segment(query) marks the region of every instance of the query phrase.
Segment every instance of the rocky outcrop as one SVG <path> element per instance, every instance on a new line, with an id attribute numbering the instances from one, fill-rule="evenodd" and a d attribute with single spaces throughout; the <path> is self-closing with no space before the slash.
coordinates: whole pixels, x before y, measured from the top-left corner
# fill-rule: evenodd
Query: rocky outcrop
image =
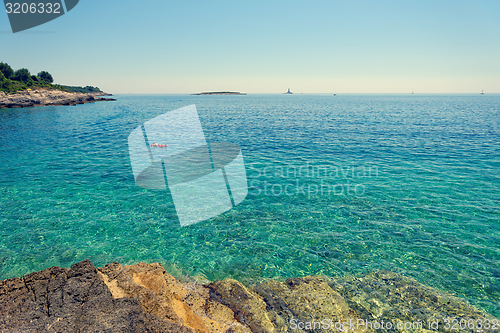
<path id="1" fill-rule="evenodd" d="M 37 90 L 18 92 L 14 94 L 5 94 L 4 92 L 0 92 L 0 109 L 5 108 L 15 108 L 56 105 L 73 105 L 91 103 L 98 101 L 110 101 L 115 99 L 97 97 L 100 96 L 109 96 L 109 94 L 103 93 L 73 93 L 56 90 L 46 90 L 41 89 Z"/>
<path id="2" fill-rule="evenodd" d="M 137 299 L 129 298 L 123 298 L 115 299 L 106 285 L 99 277 L 97 271 L 92 263 L 87 260 L 74 265 L 69 269 L 54 267 L 19 278 L 2 281 L 0 285 L 0 332 L 4 333 L 11 332 L 180 332 L 190 332 L 192 331 L 171 321 L 163 320 L 144 311 Z"/>
<path id="3" fill-rule="evenodd" d="M 164 270 L 160 264 L 150 264 L 140 263 L 133 266 L 122 266 L 118 263 L 112 263 L 98 269 L 99 275 L 107 286 L 115 299 L 120 299 L 124 297 L 137 299 L 146 313 L 189 329 L 194 332 L 250 332 L 250 330 L 234 318 L 234 313 L 226 306 L 210 298 L 209 289 L 196 283 L 182 284 Z"/>
<path id="4" fill-rule="evenodd" d="M 448 295 L 392 272 L 380 271 L 360 277 L 333 279 L 322 276 L 310 276 L 283 281 L 271 280 L 249 287 L 231 278 L 202 285 L 196 282 L 182 283 L 166 272 L 160 264 L 139 264 L 128 266 L 112 263 L 97 269 L 89 260 L 74 264 L 70 269 L 54 267 L 19 278 L 0 281 L 0 332 L 193 332 L 241 332 L 366 332 L 375 332 L 375 327 L 363 323 L 392 323 L 393 328 L 381 331 L 402 332 L 436 332 L 428 327 L 428 321 L 440 320 L 439 331 L 445 331 L 444 318 L 470 319 L 474 320 L 492 318 L 469 305 L 461 299 Z M 404 323 L 420 323 L 422 327 L 404 327 Z"/>

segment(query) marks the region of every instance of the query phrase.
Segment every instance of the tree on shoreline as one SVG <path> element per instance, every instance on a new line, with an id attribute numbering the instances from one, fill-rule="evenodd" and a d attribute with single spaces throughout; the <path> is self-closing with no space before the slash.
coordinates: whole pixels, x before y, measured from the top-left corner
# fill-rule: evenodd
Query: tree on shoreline
<path id="1" fill-rule="evenodd" d="M 6 79 L 11 79 L 14 73 L 13 69 L 6 63 L 0 62 L 0 71 Z"/>
<path id="2" fill-rule="evenodd" d="M 31 79 L 31 75 L 28 69 L 24 68 L 21 68 L 14 73 L 14 80 L 25 83 L 29 83 L 29 82 Z"/>
<path id="3" fill-rule="evenodd" d="M 40 80 L 47 83 L 53 83 L 54 80 L 52 76 L 49 72 L 45 71 L 42 71 L 37 74 L 37 75 Z"/>
<path id="4" fill-rule="evenodd" d="M 87 86 L 85 87 L 73 86 L 65 86 L 58 84 L 54 84 L 54 78 L 48 71 L 41 71 L 36 75 L 32 75 L 28 69 L 24 68 L 15 71 L 6 63 L 0 61 L 0 91 L 7 93 L 13 93 L 25 90 L 29 87 L 33 88 L 54 89 L 69 92 L 91 93 L 102 92 L 98 87 Z"/>

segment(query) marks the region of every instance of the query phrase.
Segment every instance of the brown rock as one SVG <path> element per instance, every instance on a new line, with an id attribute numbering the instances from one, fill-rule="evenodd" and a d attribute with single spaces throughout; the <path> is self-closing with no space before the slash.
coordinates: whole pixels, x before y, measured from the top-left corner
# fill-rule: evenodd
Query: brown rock
<path id="1" fill-rule="evenodd" d="M 495 319 L 489 315 L 481 312 L 460 299 L 418 283 L 414 280 L 391 272 L 379 271 L 360 277 L 350 277 L 337 280 L 322 276 L 309 276 L 289 279 L 285 281 L 270 280 L 250 288 L 231 278 L 203 285 L 194 282 L 182 283 L 166 272 L 161 265 L 140 263 L 132 266 L 123 266 L 118 263 L 109 264 L 96 270 L 89 260 L 74 264 L 70 269 L 54 267 L 19 278 L 0 281 L 0 333 L 23 332 L 199 332 L 221 333 L 280 332 L 339 332 L 340 328 L 332 327 L 331 323 L 356 322 L 361 319 L 371 322 L 412 323 L 422 323 L 422 329 L 393 329 L 394 332 L 434 332 L 427 329 L 429 320 L 440 320 L 440 331 L 444 331 L 444 318 L 467 319 Z M 367 327 L 361 326 L 359 330 L 349 328 L 346 332 L 364 332 Z M 304 325 L 302 329 L 294 328 L 292 323 Z M 325 320 L 330 326 L 324 329 Z"/>
<path id="2" fill-rule="evenodd" d="M 190 328 L 196 332 L 229 332 L 248 332 L 249 330 L 235 320 L 233 312 L 225 306 L 209 299 L 209 291 L 204 287 L 196 284 L 188 285 L 183 285 L 165 271 L 160 264 L 149 264 L 141 263 L 131 266 L 123 266 L 114 262 L 99 269 L 102 278 L 115 298 L 129 297 L 138 299 L 145 311 L 157 317 L 171 320 L 180 325 Z"/>
<path id="3" fill-rule="evenodd" d="M 170 321 L 164 320 L 145 313 L 137 301 L 129 298 L 114 299 L 105 284 L 98 278 L 96 269 L 90 261 L 86 260 L 72 266 L 71 269 L 53 267 L 40 272 L 32 273 L 22 278 L 0 281 L 0 332 L 100 332 L 183 332 L 187 333 L 192 331 Z"/>
<path id="4" fill-rule="evenodd" d="M 329 286 L 330 279 L 322 276 L 308 276 L 303 278 L 294 278 L 286 280 L 286 282 L 280 282 L 272 280 L 258 285 L 254 289 L 265 301 L 269 306 L 269 311 L 273 313 L 274 323 L 280 332 L 286 332 L 290 326 L 293 319 L 296 322 L 310 323 L 317 322 L 317 327 L 322 326 L 321 331 L 328 332 L 339 332 L 331 323 L 348 323 L 351 321 L 355 322 L 360 318 L 348 305 L 345 299 L 337 292 Z M 357 330 L 349 330 L 352 332 L 365 332 L 364 328 Z"/>
<path id="5" fill-rule="evenodd" d="M 276 332 L 276 329 L 272 322 L 266 309 L 267 305 L 262 298 L 252 291 L 248 289 L 238 281 L 230 279 L 226 279 L 222 281 L 217 281 L 208 285 L 208 286 L 213 292 L 213 298 L 230 307 L 235 313 L 237 318 L 240 322 L 249 326 L 253 332 Z"/>

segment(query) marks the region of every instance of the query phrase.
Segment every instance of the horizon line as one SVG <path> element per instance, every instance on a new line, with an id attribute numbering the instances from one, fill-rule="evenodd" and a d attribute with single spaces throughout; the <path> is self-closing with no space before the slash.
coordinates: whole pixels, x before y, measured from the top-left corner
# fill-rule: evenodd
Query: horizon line
<path id="1" fill-rule="evenodd" d="M 251 94 L 252 95 L 300 95 L 302 94 L 319 95 L 368 95 L 366 94 L 375 95 L 389 95 L 387 94 L 396 95 L 442 95 L 446 94 L 461 95 L 493 95 L 500 94 L 500 92 L 480 93 L 482 92 L 427 92 L 415 93 L 381 92 L 359 92 L 335 93 L 313 92 L 300 92 L 289 94 L 285 93 L 267 92 L 254 92 L 252 93 L 235 91 L 235 93 L 240 93 L 241 95 L 199 95 L 197 95 L 201 93 L 187 93 L 183 92 L 173 93 L 165 93 L 161 92 L 155 93 L 142 93 L 128 92 L 112 93 L 118 95 L 126 95 L 130 94 L 137 95 L 181 95 L 204 96 L 243 96 Z"/>

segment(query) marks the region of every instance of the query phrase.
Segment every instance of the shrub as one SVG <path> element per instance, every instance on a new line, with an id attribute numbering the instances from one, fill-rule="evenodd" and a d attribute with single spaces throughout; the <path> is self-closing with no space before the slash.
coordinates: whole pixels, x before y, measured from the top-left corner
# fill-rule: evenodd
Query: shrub
<path id="1" fill-rule="evenodd" d="M 11 86 L 11 81 L 7 79 L 3 73 L 3 72 L 0 71 L 0 91 L 4 91 L 9 92 L 10 84 Z"/>

